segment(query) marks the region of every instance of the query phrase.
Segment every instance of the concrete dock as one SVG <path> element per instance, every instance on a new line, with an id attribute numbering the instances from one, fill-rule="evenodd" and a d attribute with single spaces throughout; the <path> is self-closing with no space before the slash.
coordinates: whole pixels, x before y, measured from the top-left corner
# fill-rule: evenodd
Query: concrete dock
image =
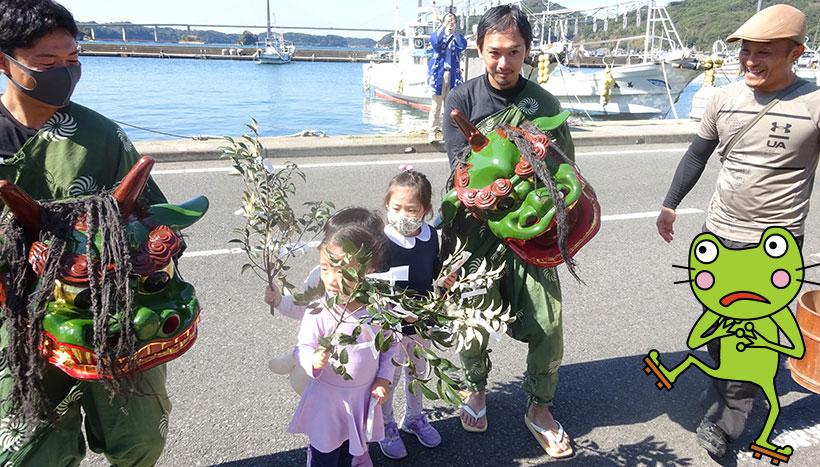
<path id="1" fill-rule="evenodd" d="M 121 43 L 91 42 L 81 42 L 81 54 L 85 56 L 160 58 L 175 58 L 222 60 L 254 60 L 254 54 L 259 48 L 234 45 L 235 46 L 190 43 L 186 44 L 161 44 L 134 42 Z M 305 47 L 297 47 L 292 59 L 294 61 L 359 62 L 368 62 L 373 60 L 367 57 L 373 52 L 369 50 L 356 50 Z"/>

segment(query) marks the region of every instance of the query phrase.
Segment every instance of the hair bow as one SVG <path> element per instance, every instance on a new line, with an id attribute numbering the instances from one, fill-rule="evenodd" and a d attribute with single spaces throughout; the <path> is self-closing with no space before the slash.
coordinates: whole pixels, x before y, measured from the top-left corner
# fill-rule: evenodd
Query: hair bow
<path id="1" fill-rule="evenodd" d="M 414 170 L 413 166 L 409 164 L 402 164 L 399 166 L 399 170 L 402 172 L 409 172 Z"/>

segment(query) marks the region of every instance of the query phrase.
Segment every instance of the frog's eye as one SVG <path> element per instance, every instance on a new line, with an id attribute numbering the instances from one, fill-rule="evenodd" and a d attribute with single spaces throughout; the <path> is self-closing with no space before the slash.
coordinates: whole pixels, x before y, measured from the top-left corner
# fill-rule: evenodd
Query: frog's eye
<path id="1" fill-rule="evenodd" d="M 775 258 L 779 258 L 783 256 L 788 249 L 788 244 L 785 238 L 780 235 L 776 234 L 772 235 L 766 239 L 764 247 L 765 251 L 770 257 Z"/>
<path id="2" fill-rule="evenodd" d="M 718 255 L 718 247 L 713 241 L 709 240 L 703 240 L 697 244 L 695 248 L 695 256 L 701 263 L 708 264 L 713 262 L 717 259 Z"/>

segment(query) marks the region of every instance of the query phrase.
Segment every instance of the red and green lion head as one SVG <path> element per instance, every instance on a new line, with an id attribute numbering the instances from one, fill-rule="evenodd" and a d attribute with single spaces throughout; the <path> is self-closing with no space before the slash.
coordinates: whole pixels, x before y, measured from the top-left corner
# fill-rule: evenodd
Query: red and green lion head
<path id="1" fill-rule="evenodd" d="M 486 224 L 490 231 L 523 261 L 541 267 L 555 267 L 566 260 L 572 271 L 571 257 L 598 232 L 600 221 L 600 209 L 594 192 L 575 166 L 549 136 L 549 132 L 564 124 L 569 114 L 565 112 L 553 117 L 544 117 L 516 126 L 503 126 L 485 135 L 463 117 L 457 109 L 450 115 L 465 135 L 471 149 L 465 158 L 454 170 L 451 191 L 445 196 L 442 206 L 442 217 L 445 224 L 452 221 L 461 207 Z"/>
<path id="2" fill-rule="evenodd" d="M 180 231 L 200 219 L 208 209 L 208 199 L 201 196 L 181 205 L 161 204 L 145 207 L 139 201 L 154 162 L 150 157 L 142 157 L 114 191 L 80 199 L 39 204 L 18 187 L 7 181 L 0 181 L 0 196 L 14 218 L 0 229 L 0 247 L 8 256 L 0 266 L 0 302 L 9 334 L 8 362 L 17 361 L 17 372 L 24 357 L 39 352 L 41 358 L 74 378 L 85 380 L 110 379 L 148 369 L 178 357 L 191 348 L 197 336 L 200 307 L 193 286 L 182 279 L 177 270 L 177 262 L 185 247 Z"/>

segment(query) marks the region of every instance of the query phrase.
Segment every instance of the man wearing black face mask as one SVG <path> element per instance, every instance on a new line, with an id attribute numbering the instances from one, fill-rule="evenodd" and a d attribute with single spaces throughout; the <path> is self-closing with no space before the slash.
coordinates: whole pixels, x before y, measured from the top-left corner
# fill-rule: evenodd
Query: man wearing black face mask
<path id="1" fill-rule="evenodd" d="M 66 9 L 50 0 L 0 0 L 0 70 L 7 79 L 6 89 L 0 98 L 0 180 L 10 180 L 37 200 L 72 198 L 110 188 L 121 179 L 139 157 L 122 129 L 110 120 L 69 100 L 81 75 L 76 38 L 78 30 L 73 18 Z M 138 393 L 130 396 L 127 401 L 110 400 L 108 391 L 101 383 L 75 380 L 48 364 L 43 375 L 43 387 L 48 395 L 47 406 L 54 408 L 52 416 L 35 427 L 22 425 L 20 415 L 12 411 L 9 395 L 14 381 L 7 360 L 8 331 L 0 319 L 0 466 L 75 466 L 85 457 L 86 441 L 93 451 L 104 453 L 112 465 L 146 466 L 154 464 L 164 448 L 171 405 L 165 390 L 165 367 L 161 365 L 142 373 Z M 142 198 L 150 204 L 166 202 L 154 181 L 149 181 Z M 83 423 L 87 432 L 84 440 L 82 432 Z"/>

